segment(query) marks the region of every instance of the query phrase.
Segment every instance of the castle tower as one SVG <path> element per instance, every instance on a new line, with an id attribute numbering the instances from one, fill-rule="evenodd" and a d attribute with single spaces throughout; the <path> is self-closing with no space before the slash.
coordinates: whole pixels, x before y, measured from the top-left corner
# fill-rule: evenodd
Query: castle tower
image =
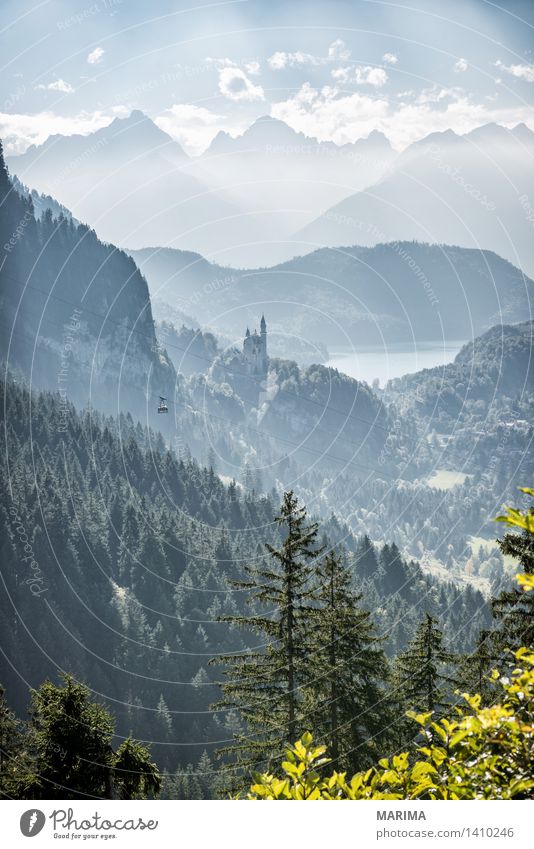
<path id="1" fill-rule="evenodd" d="M 243 345 L 243 360 L 247 373 L 263 377 L 267 374 L 268 365 L 267 346 L 267 331 L 266 322 L 263 314 L 260 325 L 260 334 L 256 329 L 252 335 L 247 327 Z"/>

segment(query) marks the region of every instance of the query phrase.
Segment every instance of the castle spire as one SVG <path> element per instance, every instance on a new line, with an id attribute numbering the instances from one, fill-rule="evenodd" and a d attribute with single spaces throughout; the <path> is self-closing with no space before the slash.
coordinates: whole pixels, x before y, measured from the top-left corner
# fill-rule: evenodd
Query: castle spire
<path id="1" fill-rule="evenodd" d="M 248 338 L 249 336 L 250 338 L 250 331 L 248 327 L 247 327 L 245 336 Z"/>
<path id="2" fill-rule="evenodd" d="M 262 314 L 260 326 L 260 330 L 262 334 L 266 333 L 266 323 L 265 319 L 264 314 Z"/>

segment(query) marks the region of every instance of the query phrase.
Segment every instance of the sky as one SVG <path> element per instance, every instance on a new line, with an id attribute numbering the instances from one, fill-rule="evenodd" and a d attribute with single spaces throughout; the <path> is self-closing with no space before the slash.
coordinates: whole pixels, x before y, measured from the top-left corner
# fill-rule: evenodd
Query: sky
<path id="1" fill-rule="evenodd" d="M 342 144 L 368 135 L 373 130 L 383 131 L 398 150 L 430 133 L 450 128 L 461 134 L 491 121 L 511 126 L 524 121 L 534 130 L 534 0 L 495 3 L 484 0 L 449 0 L 445 2 L 366 0 L 303 2 L 299 0 L 228 0 L 221 2 L 154 0 L 0 0 L 0 135 L 8 153 L 22 152 L 31 144 L 42 144 L 50 134 L 87 134 L 139 108 L 194 155 L 200 153 L 221 128 L 236 136 L 262 115 L 273 115 L 309 136 Z"/>

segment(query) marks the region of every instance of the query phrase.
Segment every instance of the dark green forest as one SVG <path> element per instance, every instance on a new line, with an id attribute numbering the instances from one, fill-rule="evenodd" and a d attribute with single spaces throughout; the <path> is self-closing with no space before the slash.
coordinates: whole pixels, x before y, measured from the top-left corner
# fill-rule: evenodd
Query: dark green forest
<path id="1" fill-rule="evenodd" d="M 226 486 L 212 470 L 168 451 L 161 437 L 124 416 L 116 420 L 93 413 L 79 413 L 69 404 L 66 429 L 61 398 L 51 393 L 31 393 L 19 383 L 10 381 L 4 386 L 6 449 L 2 462 L 2 596 L 3 681 L 10 706 L 23 718 L 28 706 L 28 686 L 36 688 L 47 678 L 56 682 L 60 670 L 87 684 L 97 699 L 104 700 L 116 718 L 117 739 L 132 737 L 150 744 L 153 757 L 164 772 L 179 775 L 164 782 L 164 793 L 194 794 L 200 782 L 204 794 L 215 792 L 207 776 L 225 766 L 214 754 L 243 732 L 243 719 L 236 705 L 212 707 L 221 701 L 220 683 L 226 681 L 217 657 L 258 650 L 266 641 L 239 618 L 260 615 L 264 600 L 251 594 L 246 571 L 270 572 L 273 549 L 278 551 L 287 535 L 284 522 L 275 523 L 280 504 L 232 482 Z M 343 567 L 345 592 L 353 594 L 366 628 L 381 652 L 376 687 L 383 688 L 395 670 L 394 657 L 409 650 L 426 615 L 432 616 L 450 655 L 475 650 L 480 631 L 492 627 L 491 607 L 477 591 L 425 575 L 416 561 L 406 561 L 393 543 L 376 548 L 367 537 L 357 538 L 333 517 L 317 526 L 317 547 L 335 553 Z M 310 696 L 310 716 L 323 696 Z"/>

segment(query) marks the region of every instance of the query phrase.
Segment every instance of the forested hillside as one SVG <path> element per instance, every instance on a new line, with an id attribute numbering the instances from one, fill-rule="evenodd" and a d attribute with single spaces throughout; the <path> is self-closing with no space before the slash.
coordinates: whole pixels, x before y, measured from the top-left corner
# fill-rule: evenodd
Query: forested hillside
<path id="1" fill-rule="evenodd" d="M 194 315 L 197 321 L 233 338 L 241 338 L 245 327 L 254 323 L 264 310 L 272 331 L 290 341 L 304 339 L 332 348 L 345 347 L 358 351 L 360 345 L 377 345 L 380 350 L 394 342 L 412 343 L 470 339 L 497 324 L 523 321 L 530 313 L 534 284 L 521 270 L 489 249 L 481 250 L 462 248 L 452 244 L 429 244 L 422 241 L 388 241 L 380 234 L 374 247 L 363 247 L 361 233 L 356 222 L 340 248 L 322 248 L 272 267 L 243 270 L 210 263 L 200 255 L 166 248 L 150 248 L 130 252 L 147 279 L 157 309 L 163 312 L 168 305 Z"/>
<path id="2" fill-rule="evenodd" d="M 534 393 L 534 364 L 532 354 L 532 345 L 534 334 L 534 322 L 528 321 L 514 325 L 499 325 L 492 328 L 463 347 L 457 355 L 454 362 L 442 367 L 426 370 L 391 381 L 390 386 L 398 403 L 404 408 L 416 411 L 418 416 L 430 419 L 434 428 L 441 427 L 446 433 L 453 426 L 475 419 L 482 421 L 493 408 L 505 410 L 507 404 L 513 403 L 516 408 L 515 419 L 524 417 L 528 419 Z"/>
<path id="3" fill-rule="evenodd" d="M 6 450 L 2 463 L 2 561 L 5 565 L 2 598 L 2 641 L 8 659 L 17 656 L 17 676 L 6 663 L 1 676 L 12 704 L 22 714 L 28 696 L 22 679 L 35 687 L 60 670 L 70 672 L 104 697 L 117 717 L 117 733 L 153 742 L 153 755 L 172 772 L 190 762 L 196 765 L 204 749 L 210 753 L 236 731 L 237 714 L 231 710 L 208 711 L 218 697 L 219 667 L 207 664 L 212 657 L 258 645 L 257 637 L 217 618 L 242 614 L 246 594 L 228 583 L 243 578 L 245 565 L 265 566 L 269 557 L 264 543 L 280 544 L 280 529 L 272 522 L 279 505 L 269 497 L 255 495 L 232 482 L 225 486 L 215 472 L 168 450 L 160 436 L 135 423 L 129 415 L 113 421 L 98 414 L 78 413 L 69 404 L 65 429 L 62 402 L 58 394 L 30 394 L 22 385 L 11 382 L 2 387 L 6 400 L 5 427 Z M 490 610 L 480 593 L 425 576 L 416 562 L 406 562 L 394 545 L 375 548 L 366 537 L 357 540 L 341 522 L 332 518 L 321 523 L 320 532 L 333 545 L 343 545 L 354 587 L 360 591 L 389 657 L 406 647 L 426 610 L 438 619 L 452 651 L 474 646 L 479 629 L 489 624 Z"/>
<path id="4" fill-rule="evenodd" d="M 114 246 L 101 242 L 93 230 L 65 215 L 53 205 L 36 214 L 32 195 L 9 179 L 0 146 L 0 243 L 5 246 L 0 271 L 0 302 L 2 327 L 0 356 L 13 369 L 17 369 L 39 387 L 57 389 L 83 407 L 90 401 L 95 408 L 111 412 L 127 408 L 143 419 L 152 417 L 159 394 L 171 395 L 175 380 L 174 369 L 157 346 L 147 285 L 132 260 Z"/>

